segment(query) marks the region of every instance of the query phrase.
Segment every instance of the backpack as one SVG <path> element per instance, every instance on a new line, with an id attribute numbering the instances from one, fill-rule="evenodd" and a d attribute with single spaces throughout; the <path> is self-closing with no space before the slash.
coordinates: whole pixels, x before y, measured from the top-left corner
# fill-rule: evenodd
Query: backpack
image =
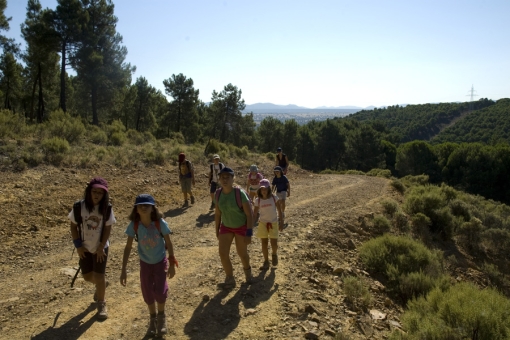
<path id="1" fill-rule="evenodd" d="M 209 181 L 212 181 L 213 168 L 214 164 L 210 164 L 210 176 L 211 180 Z M 220 162 L 218 165 L 219 165 L 219 169 L 220 171 L 224 168 L 224 164 Z"/>
<path id="2" fill-rule="evenodd" d="M 241 191 L 245 192 L 245 194 L 249 197 L 243 189 L 239 187 L 236 186 L 232 188 L 234 189 L 236 202 L 239 208 L 244 212 L 241 195 Z M 221 186 L 220 188 L 216 190 L 215 197 L 216 204 L 219 204 L 219 200 L 222 190 Z M 248 199 L 249 206 L 250 212 L 252 219 L 252 223 L 253 221 L 254 215 L 252 203 L 250 199 Z"/>
<path id="3" fill-rule="evenodd" d="M 163 239 L 163 240 L 165 244 L 165 249 L 167 249 L 167 246 L 160 228 L 160 221 L 159 219 L 155 221 L 155 226 L 158 231 Z M 139 221 L 134 221 L 134 226 L 135 236 L 134 238 L 137 243 L 138 241 L 138 233 Z"/>
<path id="4" fill-rule="evenodd" d="M 81 205 L 83 200 L 78 200 L 80 201 L 76 201 L 73 205 L 73 211 L 74 217 L 78 227 L 78 231 L 80 239 L 83 241 L 82 236 L 82 230 L 83 222 L 81 214 Z M 112 206 L 109 202 L 107 208 L 105 212 L 103 212 L 103 225 L 101 231 L 100 242 L 102 242 L 103 235 L 106 222 L 110 218 L 112 210 Z"/>
<path id="5" fill-rule="evenodd" d="M 194 167 L 193 169 L 193 164 L 187 159 L 185 159 L 185 161 L 187 168 L 189 172 L 187 173 L 189 174 L 193 171 Z M 184 175 L 183 175 L 181 169 L 179 165 L 179 174 L 182 176 L 186 176 Z"/>

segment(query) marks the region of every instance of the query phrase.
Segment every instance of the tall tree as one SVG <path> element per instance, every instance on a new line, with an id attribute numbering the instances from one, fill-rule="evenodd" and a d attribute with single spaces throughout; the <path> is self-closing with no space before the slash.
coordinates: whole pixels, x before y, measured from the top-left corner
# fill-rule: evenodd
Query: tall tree
<path id="1" fill-rule="evenodd" d="M 328 119 L 322 123 L 317 136 L 317 162 L 320 170 L 329 169 L 336 170 L 338 169 L 341 158 L 345 152 L 346 147 L 345 144 L 346 138 L 344 133 L 337 122 L 333 120 Z"/>
<path id="2" fill-rule="evenodd" d="M 58 4 L 55 11 L 50 12 L 50 17 L 54 33 L 58 40 L 59 44 L 59 51 L 61 55 L 60 84 L 60 98 L 59 107 L 65 112 L 67 111 L 66 100 L 66 78 L 67 76 L 66 69 L 70 59 L 80 45 L 80 35 L 86 19 L 86 16 L 82 6 L 79 0 L 57 0 Z"/>
<path id="3" fill-rule="evenodd" d="M 135 82 L 136 92 L 137 94 L 134 102 L 135 120 L 135 129 L 138 131 L 144 131 L 150 129 L 154 125 L 156 121 L 154 115 L 152 105 L 152 101 L 153 97 L 157 92 L 155 88 L 149 85 L 147 79 L 143 77 L 139 77 Z"/>
<path id="4" fill-rule="evenodd" d="M 277 119 L 272 116 L 268 116 L 262 120 L 260 124 L 257 129 L 258 147 L 261 152 L 274 152 L 279 145 L 279 143 L 283 138 L 284 125 L 281 121 Z"/>
<path id="5" fill-rule="evenodd" d="M 48 10 L 43 11 L 39 0 L 29 0 L 27 6 L 27 14 L 25 22 L 21 26 L 22 35 L 27 43 L 27 47 L 23 57 L 26 67 L 28 85 L 31 87 L 31 94 L 29 98 L 30 106 L 28 113 L 29 118 L 33 120 L 35 117 L 38 122 L 42 122 L 45 116 L 47 100 L 45 96 L 53 96 L 57 79 L 58 71 L 58 56 L 56 52 L 58 48 L 58 41 L 51 28 L 48 23 Z M 36 114 L 34 109 L 35 93 L 38 87 L 38 102 Z M 55 110 L 55 107 L 50 108 Z"/>
<path id="6" fill-rule="evenodd" d="M 295 160 L 297 151 L 298 137 L 299 124 L 293 119 L 288 119 L 290 120 L 285 120 L 284 124 L 283 133 L 283 139 L 280 144 L 284 151 L 287 155 L 289 160 Z"/>
<path id="7" fill-rule="evenodd" d="M 19 50 L 19 46 L 15 44 L 14 39 L 8 38 L 0 33 L 0 46 L 4 53 L 10 53 L 17 54 Z M 4 13 L 7 6 L 7 0 L 0 0 L 0 31 L 8 31 L 10 27 L 9 26 L 9 22 L 11 18 L 7 18 Z"/>
<path id="8" fill-rule="evenodd" d="M 173 99 L 170 103 L 171 122 L 174 124 L 176 132 L 182 132 L 187 140 L 192 137 L 196 139 L 198 130 L 198 114 L 197 109 L 199 90 L 195 90 L 193 84 L 193 80 L 180 73 L 177 75 L 173 74 L 170 78 L 163 81 L 165 88 L 165 93 L 173 98 Z"/>
<path id="9" fill-rule="evenodd" d="M 118 20 L 114 13 L 114 3 L 110 0 L 83 0 L 84 10 L 88 19 L 83 27 L 81 36 L 81 43 L 78 50 L 72 59 L 72 63 L 77 72 L 77 76 L 82 80 L 90 96 L 92 115 L 92 124 L 99 125 L 99 110 L 109 108 L 113 105 L 121 105 L 121 100 L 115 101 L 114 98 L 119 98 L 116 94 L 131 82 L 131 75 L 135 69 L 128 63 L 124 62 L 127 55 L 127 48 L 121 45 L 123 40 L 122 36 L 116 32 L 116 24 Z"/>
<path id="10" fill-rule="evenodd" d="M 244 100 L 242 97 L 242 91 L 230 83 L 219 93 L 214 90 L 212 94 L 212 99 L 211 110 L 213 120 L 212 123 L 213 124 L 212 137 L 217 139 L 222 142 L 233 142 L 235 133 L 240 133 L 240 126 L 242 118 L 242 110 L 244 110 L 246 106 Z"/>
<path id="11" fill-rule="evenodd" d="M 20 109 L 21 103 L 22 72 L 23 68 L 16 60 L 12 52 L 6 52 L 0 56 L 0 89 L 3 94 L 3 107 L 14 112 Z"/>

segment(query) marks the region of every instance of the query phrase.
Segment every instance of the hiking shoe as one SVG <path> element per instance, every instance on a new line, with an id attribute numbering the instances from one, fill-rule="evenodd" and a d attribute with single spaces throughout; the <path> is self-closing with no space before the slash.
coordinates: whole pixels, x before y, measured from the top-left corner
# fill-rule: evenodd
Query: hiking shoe
<path id="1" fill-rule="evenodd" d="M 192 204 L 196 203 L 195 202 L 195 197 L 193 196 L 190 197 L 191 203 Z"/>
<path id="2" fill-rule="evenodd" d="M 156 334 L 157 326 L 157 318 L 156 316 L 152 316 L 150 317 L 149 326 L 147 331 L 147 335 L 154 335 Z"/>
<path id="3" fill-rule="evenodd" d="M 188 200 L 185 200 L 183 204 L 184 207 L 186 207 L 190 204 L 188 204 Z"/>
<path id="4" fill-rule="evenodd" d="M 107 310 L 106 303 L 105 301 L 98 301 L 97 303 L 97 307 L 98 311 L 97 314 L 97 318 L 100 320 L 105 320 L 108 318 L 108 314 Z"/>
<path id="5" fill-rule="evenodd" d="M 265 260 L 263 264 L 259 269 L 262 270 L 268 270 L 270 265 L 269 261 L 267 260 Z"/>
<path id="6" fill-rule="evenodd" d="M 278 255 L 276 254 L 272 254 L 272 264 L 273 266 L 277 266 L 278 264 Z"/>
<path id="7" fill-rule="evenodd" d="M 213 202 L 211 202 L 210 210 L 214 210 L 215 208 L 215 203 Z"/>
<path id="8" fill-rule="evenodd" d="M 93 297 L 93 299 L 96 303 L 98 301 L 97 292 L 97 288 L 96 286 L 96 290 Z M 106 289 L 109 285 L 109 281 L 107 279 L 105 283 L 105 287 Z"/>
<path id="9" fill-rule="evenodd" d="M 251 284 L 252 282 L 252 269 L 251 267 L 248 269 L 244 269 L 246 284 Z"/>
<path id="10" fill-rule="evenodd" d="M 218 284 L 218 288 L 219 287 L 223 289 L 231 289 L 235 287 L 236 285 L 235 279 L 234 276 L 228 276 L 224 279 L 226 280 L 222 283 Z"/>
<path id="11" fill-rule="evenodd" d="M 166 317 L 163 313 L 163 315 L 157 315 L 156 328 L 156 332 L 157 336 L 161 336 L 162 335 L 167 334 L 167 326 Z"/>

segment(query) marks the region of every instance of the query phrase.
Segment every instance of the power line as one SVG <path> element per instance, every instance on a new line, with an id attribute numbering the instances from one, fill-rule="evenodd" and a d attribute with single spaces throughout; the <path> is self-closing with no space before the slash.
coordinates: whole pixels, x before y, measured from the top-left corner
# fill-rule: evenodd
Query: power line
<path id="1" fill-rule="evenodd" d="M 472 84 L 471 90 L 468 92 L 471 93 L 465 96 L 470 96 L 470 101 L 472 102 L 474 101 L 474 97 L 479 96 L 475 93 L 476 91 L 474 89 L 473 85 Z"/>

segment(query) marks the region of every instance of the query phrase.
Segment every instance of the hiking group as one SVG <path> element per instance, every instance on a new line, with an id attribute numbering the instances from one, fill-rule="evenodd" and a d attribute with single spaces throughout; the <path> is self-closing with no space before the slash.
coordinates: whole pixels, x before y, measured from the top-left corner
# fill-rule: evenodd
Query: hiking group
<path id="1" fill-rule="evenodd" d="M 253 235 L 253 226 L 257 227 L 256 237 L 261 239 L 264 261 L 260 269 L 265 270 L 269 269 L 269 243 L 272 251 L 271 262 L 273 266 L 279 265 L 277 252 L 279 232 L 283 230 L 285 215 L 285 200 L 290 194 L 290 184 L 280 165 L 274 166 L 274 177 L 271 183 L 259 171 L 257 165 L 251 165 L 248 174 L 246 192 L 240 187 L 234 185 L 235 172 L 221 163 L 219 155 L 213 155 L 213 162 L 210 166 L 209 181 L 211 201 L 210 210 L 215 210 L 215 227 L 221 264 L 225 273 L 225 280 L 218 285 L 226 290 L 235 287 L 236 283 L 230 258 L 230 248 L 235 239 L 236 251 L 242 263 L 247 285 L 252 283 L 252 270 L 247 247 Z M 127 240 L 124 251 L 120 279 L 120 285 L 127 286 L 127 264 L 135 239 L 140 261 L 140 279 L 142 295 L 149 311 L 149 321 L 148 335 L 162 336 L 167 333 L 165 306 L 168 295 L 167 277 L 171 280 L 175 275 L 175 267 L 178 266 L 170 236 L 171 231 L 163 215 L 158 209 L 154 197 L 148 194 L 141 194 L 136 197 L 129 218 L 130 222 L 125 230 Z M 71 222 L 71 233 L 74 245 L 79 256 L 79 268 L 76 274 L 81 270 L 84 280 L 95 285 L 94 301 L 97 305 L 97 319 L 102 320 L 109 318 L 106 303 L 106 289 L 109 284 L 105 276 L 109 247 L 109 238 L 113 224 L 117 222 L 110 202 L 108 182 L 103 178 L 95 177 L 87 185 L 82 199 L 74 203 L 73 207 L 68 216 Z M 196 201 L 191 189 L 195 184 L 195 174 L 192 163 L 181 152 L 178 159 L 179 182 L 184 196 L 184 204 L 188 206 L 188 194 L 192 205 Z"/>

